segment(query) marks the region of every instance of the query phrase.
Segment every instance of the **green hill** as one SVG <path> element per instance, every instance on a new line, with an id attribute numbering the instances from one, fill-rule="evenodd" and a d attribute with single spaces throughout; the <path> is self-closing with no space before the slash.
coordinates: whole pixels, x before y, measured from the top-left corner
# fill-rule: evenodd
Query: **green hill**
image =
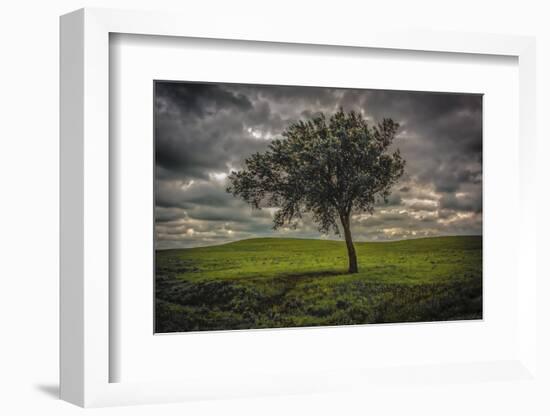
<path id="1" fill-rule="evenodd" d="M 216 246 L 187 249 L 156 251 L 156 332 L 162 332 L 354 324 L 467 319 L 480 319 L 482 310 L 482 240 L 480 236 L 455 236 L 384 242 L 355 243 L 359 265 L 359 274 L 347 274 L 347 256 L 344 242 L 325 240 L 264 238 L 244 240 Z"/>

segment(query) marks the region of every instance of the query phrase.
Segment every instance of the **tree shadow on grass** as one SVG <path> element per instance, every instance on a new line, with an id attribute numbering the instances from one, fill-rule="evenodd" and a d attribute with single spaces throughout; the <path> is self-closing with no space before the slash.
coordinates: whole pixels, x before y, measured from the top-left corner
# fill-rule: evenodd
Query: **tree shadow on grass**
<path id="1" fill-rule="evenodd" d="M 298 272 L 281 273 L 281 275 L 276 277 L 282 279 L 310 279 L 328 277 L 345 275 L 350 274 L 345 270 L 322 270 L 320 271 Z"/>
<path id="2" fill-rule="evenodd" d="M 313 281 L 322 278 L 341 276 L 349 274 L 346 270 L 322 270 L 318 271 L 289 272 L 283 272 L 268 279 L 275 283 L 294 284 L 301 282 Z M 251 278 L 250 277 L 234 279 L 241 282 L 258 283 L 266 283 L 266 278 L 260 276 Z"/>

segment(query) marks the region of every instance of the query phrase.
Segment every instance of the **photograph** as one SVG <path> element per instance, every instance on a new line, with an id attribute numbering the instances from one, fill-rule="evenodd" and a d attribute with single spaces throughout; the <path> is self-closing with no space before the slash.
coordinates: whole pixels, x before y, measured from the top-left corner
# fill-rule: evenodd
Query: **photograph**
<path id="1" fill-rule="evenodd" d="M 154 333 L 164 333 L 473 320 L 483 320 L 482 202 L 483 94 L 348 88 L 316 86 L 266 85 L 154 80 L 154 95 Z"/>

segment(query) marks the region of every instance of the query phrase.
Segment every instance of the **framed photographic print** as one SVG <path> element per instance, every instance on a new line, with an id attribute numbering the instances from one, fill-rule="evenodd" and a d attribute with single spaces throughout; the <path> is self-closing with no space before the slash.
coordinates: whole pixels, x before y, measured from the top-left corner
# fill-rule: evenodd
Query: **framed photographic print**
<path id="1" fill-rule="evenodd" d="M 534 40 L 516 36 L 392 31 L 372 28 L 329 35 L 324 31 L 279 30 L 276 26 L 251 27 L 236 35 L 228 22 L 206 27 L 199 20 L 171 14 L 85 9 L 61 17 L 61 397 L 81 407 L 340 391 L 384 394 L 384 385 L 405 393 L 413 383 L 427 390 L 460 382 L 484 392 L 497 382 L 537 385 L 535 351 L 537 347 L 535 241 L 536 219 L 533 213 L 534 139 Z M 508 239 L 500 236 L 505 222 Z"/>
<path id="2" fill-rule="evenodd" d="M 482 319 L 482 95 L 472 94 L 263 85 L 154 81 L 155 114 L 155 333 L 171 332 Z"/>

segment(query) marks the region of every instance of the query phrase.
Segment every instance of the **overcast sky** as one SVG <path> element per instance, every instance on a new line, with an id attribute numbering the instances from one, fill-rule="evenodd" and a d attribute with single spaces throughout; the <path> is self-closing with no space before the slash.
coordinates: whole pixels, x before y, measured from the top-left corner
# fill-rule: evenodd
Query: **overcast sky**
<path id="1" fill-rule="evenodd" d="M 481 235 L 482 225 L 482 99 L 481 95 L 303 87 L 157 82 L 155 89 L 156 203 L 156 234 L 157 248 L 196 247 L 255 237 L 268 236 L 320 238 L 338 238 L 333 235 L 321 235 L 314 224 L 306 217 L 296 230 L 284 229 L 272 231 L 272 210 L 254 210 L 240 200 L 225 192 L 229 171 L 241 168 L 244 159 L 254 152 L 265 150 L 273 138 L 278 137 L 288 124 L 320 112 L 330 115 L 340 107 L 361 112 L 372 124 L 388 116 L 401 125 L 395 144 L 407 162 L 405 175 L 395 187 L 388 203 L 380 203 L 373 215 L 358 214 L 352 218 L 352 231 L 355 241 L 374 241 L 444 235 Z"/>

